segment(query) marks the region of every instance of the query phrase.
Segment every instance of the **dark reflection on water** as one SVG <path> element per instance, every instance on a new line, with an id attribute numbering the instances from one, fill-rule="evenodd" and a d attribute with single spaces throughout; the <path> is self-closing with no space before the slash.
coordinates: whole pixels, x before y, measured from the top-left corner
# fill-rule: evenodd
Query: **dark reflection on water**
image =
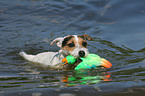
<path id="1" fill-rule="evenodd" d="M 63 0 L 5 0 L 1 0 L 0 3 L 0 71 L 0 94 L 3 95 L 13 96 L 20 95 L 24 96 L 29 95 L 54 95 L 52 96 L 65 95 L 61 93 L 69 93 L 72 95 L 79 95 L 88 96 L 89 93 L 92 96 L 96 95 L 109 94 L 113 95 L 114 93 L 122 95 L 131 93 L 139 95 L 144 93 L 145 79 L 145 45 L 144 47 L 145 41 L 145 34 L 144 30 L 145 20 L 145 1 L 131 0 Z M 88 41 L 88 48 L 91 53 L 95 53 L 105 58 L 110 61 L 113 65 L 112 69 L 104 70 L 99 69 L 97 70 L 90 70 L 78 72 L 73 71 L 53 70 L 44 66 L 37 64 L 33 64 L 22 59 L 18 54 L 21 50 L 31 54 L 35 54 L 46 51 L 56 51 L 60 50 L 55 46 L 49 46 L 50 42 L 57 37 L 65 36 L 71 34 L 87 34 L 93 37 L 93 41 Z"/>

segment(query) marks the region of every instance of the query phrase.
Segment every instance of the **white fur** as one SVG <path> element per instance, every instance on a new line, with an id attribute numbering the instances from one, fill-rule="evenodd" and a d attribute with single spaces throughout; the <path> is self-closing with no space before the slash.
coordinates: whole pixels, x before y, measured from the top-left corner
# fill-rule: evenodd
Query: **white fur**
<path id="1" fill-rule="evenodd" d="M 25 59 L 32 62 L 44 64 L 43 65 L 49 66 L 53 68 L 62 68 L 63 67 L 62 64 L 63 66 L 62 59 L 63 59 L 67 56 L 64 51 L 60 50 L 59 52 L 45 52 L 34 55 L 30 55 L 25 53 L 26 52 L 20 52 L 19 55 L 23 57 Z M 52 41 L 50 45 L 53 45 L 54 43 L 58 44 L 56 45 L 61 48 L 62 42 L 64 38 L 62 37 L 58 38 L 56 38 L 56 39 Z"/>
<path id="2" fill-rule="evenodd" d="M 78 56 L 79 58 L 79 53 L 78 55 L 79 51 L 84 51 L 85 53 L 85 58 L 88 54 L 89 53 L 87 48 L 84 48 L 80 47 L 79 42 L 78 43 L 79 37 L 78 39 L 77 35 L 72 35 L 75 37 L 76 41 L 77 42 L 75 46 L 77 47 L 71 52 L 70 53 L 71 55 L 77 58 Z"/>
<path id="3" fill-rule="evenodd" d="M 76 42 L 76 47 L 79 47 L 78 39 L 77 35 L 72 35 L 75 37 L 77 44 Z"/>
<path id="4" fill-rule="evenodd" d="M 57 46 L 61 48 L 62 42 L 64 39 L 63 37 L 59 37 L 61 38 L 57 38 L 52 41 L 50 45 L 54 45 L 52 44 L 57 43 Z"/>
<path id="5" fill-rule="evenodd" d="M 79 53 L 78 55 L 79 51 L 84 51 L 85 52 L 85 56 L 83 57 L 86 57 L 87 56 L 89 52 L 88 53 L 88 49 L 84 48 L 77 47 L 79 48 L 75 48 L 72 52 L 70 52 L 71 55 L 77 58 L 78 56 L 79 58 Z"/>
<path id="6" fill-rule="evenodd" d="M 53 68 L 61 68 L 62 66 L 62 59 L 64 59 L 66 57 L 63 53 L 59 52 L 46 52 L 40 53 L 36 55 L 29 55 L 24 52 L 20 52 L 19 55 L 23 57 L 25 59 L 32 62 L 44 64 L 43 65 L 49 66 Z"/>

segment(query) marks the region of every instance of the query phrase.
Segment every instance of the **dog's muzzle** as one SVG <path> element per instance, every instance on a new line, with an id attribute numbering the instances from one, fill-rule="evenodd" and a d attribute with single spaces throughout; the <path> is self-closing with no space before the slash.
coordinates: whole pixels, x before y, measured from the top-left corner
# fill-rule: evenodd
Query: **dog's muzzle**
<path id="1" fill-rule="evenodd" d="M 88 53 L 88 49 L 84 48 L 78 48 L 74 49 L 74 50 L 70 52 L 70 55 L 74 56 L 75 58 L 82 57 L 86 57 L 87 56 L 89 52 Z"/>

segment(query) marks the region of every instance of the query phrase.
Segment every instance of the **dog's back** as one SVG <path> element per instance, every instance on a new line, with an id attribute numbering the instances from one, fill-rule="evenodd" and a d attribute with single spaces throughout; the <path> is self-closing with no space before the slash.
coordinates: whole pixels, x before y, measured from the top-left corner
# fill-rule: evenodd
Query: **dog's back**
<path id="1" fill-rule="evenodd" d="M 60 66 L 62 66 L 61 58 L 65 58 L 63 57 L 58 53 L 60 52 L 46 52 L 40 53 L 36 55 L 29 55 L 24 52 L 20 52 L 19 55 L 23 57 L 25 59 L 32 62 L 41 63 L 41 64 L 53 67 L 57 67 L 56 68 Z"/>

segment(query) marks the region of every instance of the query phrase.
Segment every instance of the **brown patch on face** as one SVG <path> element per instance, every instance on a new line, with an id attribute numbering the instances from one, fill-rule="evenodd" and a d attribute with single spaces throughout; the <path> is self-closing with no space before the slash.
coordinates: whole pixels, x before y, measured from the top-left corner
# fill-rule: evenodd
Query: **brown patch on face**
<path id="1" fill-rule="evenodd" d="M 87 41 L 80 37 L 78 37 L 78 42 L 80 47 L 88 48 L 87 47 Z"/>
<path id="2" fill-rule="evenodd" d="M 77 41 L 76 43 L 76 41 L 74 36 L 69 36 L 65 38 L 62 44 L 62 49 L 69 51 L 73 51 L 75 49 Z"/>

